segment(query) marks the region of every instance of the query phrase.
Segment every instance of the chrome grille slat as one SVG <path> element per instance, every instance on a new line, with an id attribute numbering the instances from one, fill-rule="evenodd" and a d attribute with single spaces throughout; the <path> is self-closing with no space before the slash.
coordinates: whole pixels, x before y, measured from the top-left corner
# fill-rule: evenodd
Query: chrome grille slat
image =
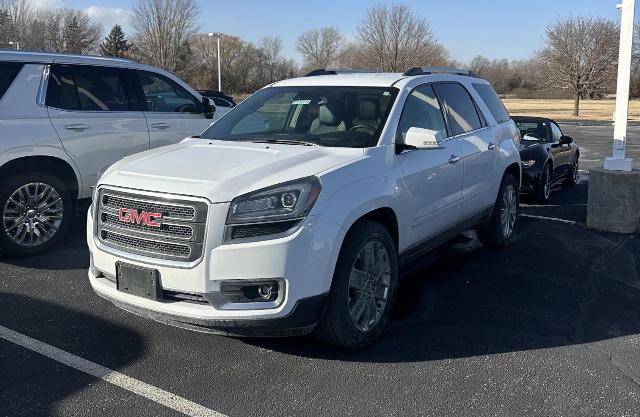
<path id="1" fill-rule="evenodd" d="M 134 208 L 138 210 L 151 211 L 162 213 L 165 218 L 173 218 L 187 220 L 193 220 L 195 217 L 196 211 L 194 207 L 174 205 L 153 201 L 146 201 L 141 199 L 115 196 L 109 192 L 109 194 L 105 193 L 101 199 L 101 203 L 106 207 L 117 209 L 122 207 Z"/>
<path id="2" fill-rule="evenodd" d="M 186 262 L 192 262 L 200 258 L 203 252 L 208 204 L 204 202 L 169 198 L 159 198 L 109 189 L 99 189 L 98 194 L 98 202 L 95 213 L 96 225 L 95 233 L 101 243 L 109 248 L 149 257 Z M 139 212 L 156 212 L 162 214 L 161 218 L 153 218 L 161 227 L 153 227 L 137 220 L 120 221 L 119 211 L 124 208 Z"/>
<path id="3" fill-rule="evenodd" d="M 180 257 L 185 259 L 190 256 L 191 250 L 188 245 L 176 244 L 160 241 L 134 237 L 114 232 L 110 230 L 102 230 L 101 237 L 104 241 L 113 242 L 116 246 L 120 246 L 124 248 L 133 248 L 142 251 L 149 251 L 158 254 L 166 254 L 172 256 Z"/>
<path id="4" fill-rule="evenodd" d="M 131 223 L 124 225 L 119 221 L 118 215 L 110 213 L 104 212 L 101 215 L 103 224 L 108 224 L 125 229 L 135 229 L 150 234 L 161 236 L 174 237 L 182 239 L 191 239 L 194 235 L 193 227 L 186 225 L 163 223 L 160 228 L 153 230 L 149 230 L 149 228 L 138 224 L 131 224 Z"/>

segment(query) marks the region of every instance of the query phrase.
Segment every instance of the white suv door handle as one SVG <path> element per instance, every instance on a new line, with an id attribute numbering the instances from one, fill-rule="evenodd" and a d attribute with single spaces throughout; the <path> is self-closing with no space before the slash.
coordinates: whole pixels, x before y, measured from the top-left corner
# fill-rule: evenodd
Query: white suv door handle
<path id="1" fill-rule="evenodd" d="M 70 125 L 65 125 L 65 129 L 74 131 L 79 132 L 89 129 L 89 127 L 88 125 L 80 124 L 68 124 Z"/>
<path id="2" fill-rule="evenodd" d="M 448 161 L 451 164 L 455 164 L 459 162 L 461 158 L 460 157 L 460 156 L 455 155 L 451 155 Z"/>
<path id="3" fill-rule="evenodd" d="M 491 142 L 488 145 L 488 150 L 495 150 L 497 148 L 496 144 L 495 144 Z"/>
<path id="4" fill-rule="evenodd" d="M 157 129 L 164 130 L 170 128 L 170 125 L 165 123 L 155 123 L 150 125 L 152 126 L 150 127 Z"/>

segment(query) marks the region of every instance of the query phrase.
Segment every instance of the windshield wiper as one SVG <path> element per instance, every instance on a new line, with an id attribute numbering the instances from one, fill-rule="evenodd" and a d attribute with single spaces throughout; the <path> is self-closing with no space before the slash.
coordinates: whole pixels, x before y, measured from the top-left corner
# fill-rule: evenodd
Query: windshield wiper
<path id="1" fill-rule="evenodd" d="M 261 143 L 287 144 L 291 145 L 314 146 L 321 146 L 314 143 L 296 139 L 284 139 L 266 138 L 262 138 L 258 139 L 254 138 L 253 139 L 240 140 L 244 142 Z"/>

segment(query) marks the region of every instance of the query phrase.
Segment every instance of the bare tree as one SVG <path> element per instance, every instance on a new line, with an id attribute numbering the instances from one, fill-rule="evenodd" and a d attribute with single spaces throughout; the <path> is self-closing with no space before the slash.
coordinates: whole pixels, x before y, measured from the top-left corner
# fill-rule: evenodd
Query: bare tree
<path id="1" fill-rule="evenodd" d="M 277 37 L 266 37 L 262 39 L 261 50 L 264 55 L 266 67 L 266 71 L 268 72 L 268 82 L 270 83 L 276 81 L 276 75 L 281 59 L 280 54 L 282 50 L 282 42 L 281 38 Z"/>
<path id="2" fill-rule="evenodd" d="M 25 38 L 28 34 L 28 26 L 35 16 L 34 0 L 0 0 L 0 9 L 5 11 L 9 16 L 11 23 L 11 31 L 5 34 L 8 39 L 4 39 L 5 43 L 12 42 L 20 42 L 21 46 L 25 44 Z"/>
<path id="3" fill-rule="evenodd" d="M 134 44 L 134 49 L 139 60 L 161 67 L 170 71 L 174 71 L 183 66 L 181 48 L 188 44 L 188 40 L 197 32 L 199 9 L 196 0 L 135 0 L 133 6 L 132 25 L 136 32 Z"/>
<path id="4" fill-rule="evenodd" d="M 325 27 L 319 29 L 311 30 L 304 33 L 299 36 L 297 42 L 297 50 L 303 55 L 304 61 L 305 68 L 328 68 L 335 64 L 340 52 L 340 50 L 344 43 L 344 39 L 336 27 Z"/>
<path id="5" fill-rule="evenodd" d="M 360 44 L 362 65 L 387 71 L 403 71 L 413 66 L 435 65 L 447 60 L 448 56 L 445 49 L 438 44 L 433 33 L 425 19 L 414 14 L 406 4 L 398 4 L 391 6 L 381 5 L 368 9 L 367 15 L 358 28 L 356 36 Z"/>
<path id="6" fill-rule="evenodd" d="M 575 96 L 574 116 L 579 116 L 580 98 L 590 97 L 602 92 L 615 71 L 618 51 L 618 28 L 614 22 L 600 18 L 570 17 L 546 28 L 545 45 L 537 54 L 537 60 L 541 69 L 541 80 L 546 84 L 571 91 Z"/>

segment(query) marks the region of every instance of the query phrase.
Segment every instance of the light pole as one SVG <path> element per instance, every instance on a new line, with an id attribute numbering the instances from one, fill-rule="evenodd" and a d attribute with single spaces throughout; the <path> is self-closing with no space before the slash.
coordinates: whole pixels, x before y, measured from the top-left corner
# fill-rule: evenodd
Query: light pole
<path id="1" fill-rule="evenodd" d="M 634 24 L 635 0 L 622 0 L 622 3 L 617 5 L 617 8 L 621 10 L 621 15 L 620 36 L 618 70 L 616 104 L 614 130 L 613 153 L 612 157 L 606 158 L 604 162 L 604 168 L 607 170 L 622 171 L 631 171 L 633 166 L 633 162 L 631 158 L 626 158 L 626 145 L 630 79 L 632 55 L 632 48 Z"/>
<path id="2" fill-rule="evenodd" d="M 220 41 L 220 34 L 211 32 L 207 34 L 210 37 L 216 36 L 217 38 L 217 56 L 218 78 L 218 89 L 221 93 L 222 92 L 221 83 L 221 62 Z"/>
<path id="3" fill-rule="evenodd" d="M 11 41 L 7 43 L 10 45 L 16 45 L 16 50 L 20 50 L 19 42 L 17 41 L 13 42 L 15 41 Z"/>

